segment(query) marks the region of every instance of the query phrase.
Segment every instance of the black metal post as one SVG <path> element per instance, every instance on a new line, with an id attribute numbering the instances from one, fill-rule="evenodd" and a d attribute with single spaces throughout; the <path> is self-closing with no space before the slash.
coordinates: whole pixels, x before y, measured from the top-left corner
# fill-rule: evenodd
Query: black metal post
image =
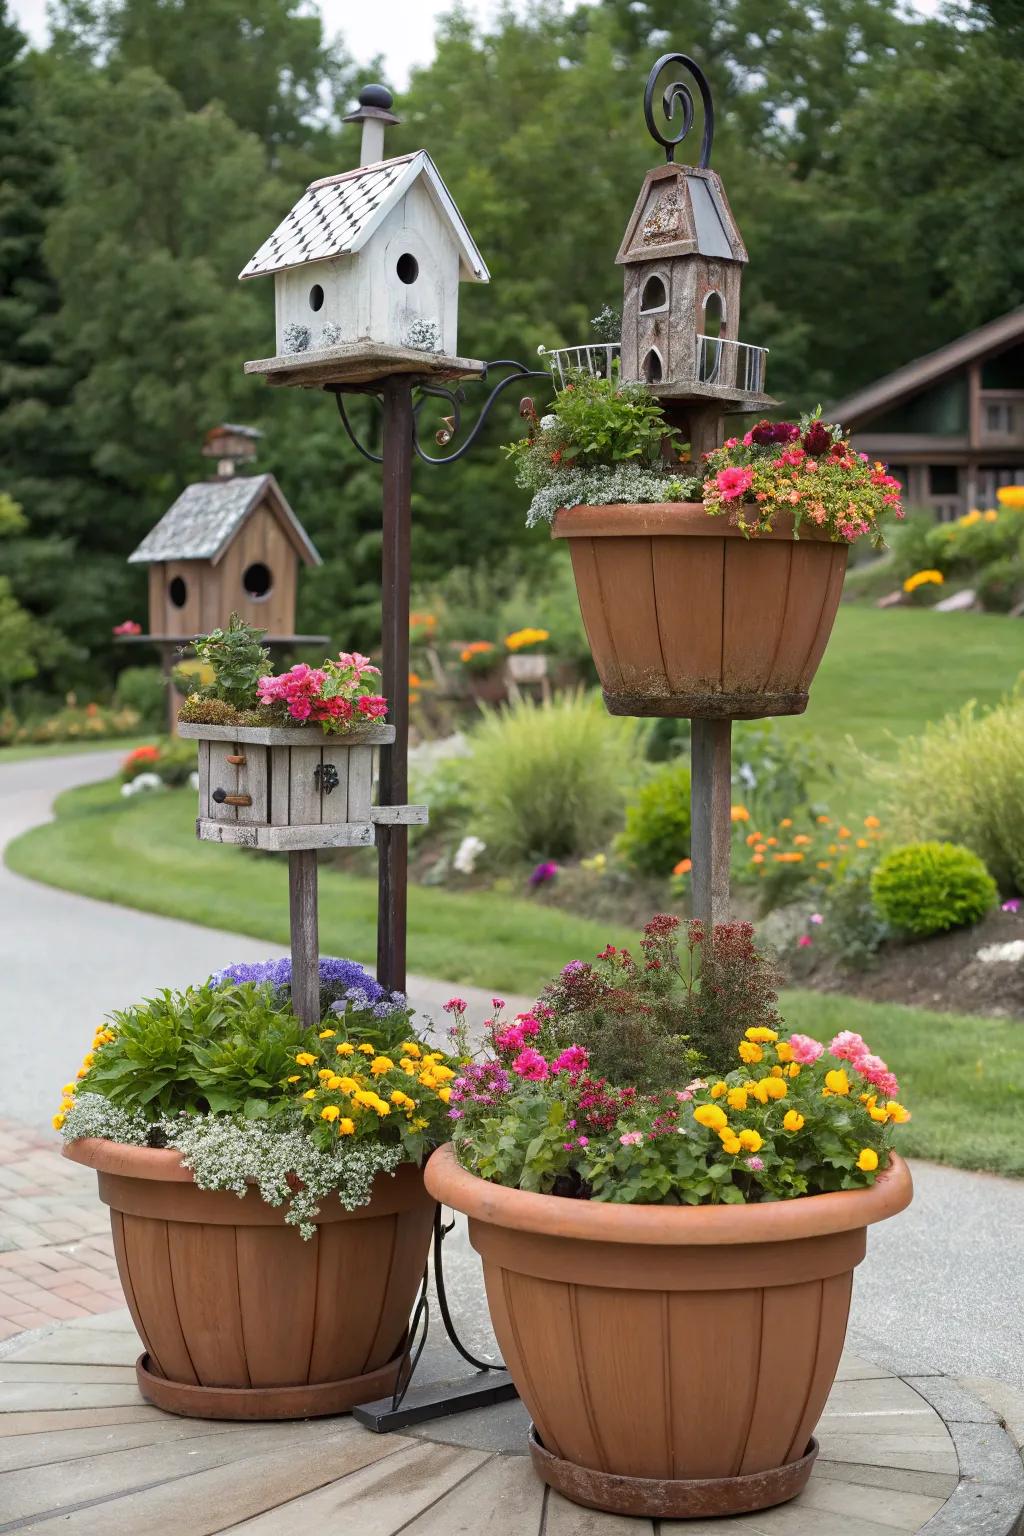
<path id="1" fill-rule="evenodd" d="M 408 797 L 410 545 L 411 533 L 411 481 L 414 423 L 411 378 L 396 374 L 383 382 L 383 403 L 382 690 L 388 701 L 390 723 L 395 727 L 395 742 L 381 752 L 380 804 L 407 804 Z M 404 993 L 406 986 L 407 865 L 408 833 L 405 826 L 378 825 L 378 931 L 377 976 L 382 985 Z"/>

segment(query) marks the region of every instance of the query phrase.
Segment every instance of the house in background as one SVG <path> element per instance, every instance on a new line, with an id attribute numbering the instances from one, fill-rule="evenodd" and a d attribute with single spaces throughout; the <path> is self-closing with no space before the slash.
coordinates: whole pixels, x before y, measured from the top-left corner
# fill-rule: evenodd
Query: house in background
<path id="1" fill-rule="evenodd" d="M 828 414 L 851 434 L 854 447 L 886 462 L 903 486 L 907 509 L 931 508 L 939 520 L 952 520 L 974 507 L 994 507 L 999 486 L 1024 483 L 1024 310 L 1023 306 L 902 367 L 831 406 Z"/>

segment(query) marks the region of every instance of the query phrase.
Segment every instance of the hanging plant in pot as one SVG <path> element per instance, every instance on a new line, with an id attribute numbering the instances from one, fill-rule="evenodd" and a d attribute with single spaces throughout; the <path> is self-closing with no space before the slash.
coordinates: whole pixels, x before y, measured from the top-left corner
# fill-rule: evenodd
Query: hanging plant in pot
<path id="1" fill-rule="evenodd" d="M 354 961 L 320 960 L 321 1023 L 306 1029 L 290 1008 L 290 961 L 230 968 L 201 987 L 166 992 L 114 1015 L 99 1031 L 53 1122 L 65 1139 L 64 1155 L 97 1170 L 100 1198 L 109 1206 L 119 1276 L 145 1351 L 136 1365 L 140 1390 L 153 1404 L 178 1414 L 211 1418 L 267 1419 L 333 1414 L 393 1391 L 404 1359 L 407 1324 L 425 1263 L 434 1208 L 419 1171 L 424 1155 L 447 1135 L 446 1102 L 454 1073 L 443 1056 L 415 1037 L 404 997 L 387 993 Z"/>
<path id="2" fill-rule="evenodd" d="M 892 1073 L 858 1036 L 845 1032 L 827 1044 L 785 1030 L 776 1008 L 777 978 L 744 924 L 720 925 L 708 947 L 700 923 L 690 923 L 680 966 L 678 919 L 659 915 L 645 929 L 640 960 L 610 946 L 591 964 L 570 962 L 532 1011 L 509 1025 L 491 1017 L 489 1056 L 464 1068 L 451 1090 L 453 1142 L 433 1155 L 425 1177 L 435 1198 L 469 1215 L 470 1239 L 482 1256 L 491 1318 L 503 1356 L 532 1418 L 530 1452 L 540 1477 L 576 1502 L 629 1515 L 670 1518 L 736 1513 L 775 1505 L 801 1492 L 817 1451 L 813 1433 L 834 1378 L 843 1345 L 854 1269 L 865 1254 L 867 1226 L 902 1210 L 912 1198 L 909 1172 L 892 1149 L 893 1128 L 908 1118 Z M 694 983 L 694 959 L 703 948 L 703 982 Z"/>
<path id="3" fill-rule="evenodd" d="M 553 538 L 568 539 L 582 615 L 607 706 L 612 713 L 707 718 L 751 718 L 803 712 L 839 606 L 849 546 L 863 536 L 879 542 L 886 515 L 902 516 L 898 482 L 852 449 L 839 427 L 809 416 L 796 423 L 762 422 L 694 463 L 647 385 L 613 377 L 573 376 L 555 396 L 550 412 L 539 419 L 527 401 L 528 435 L 506 450 L 516 465 L 518 484 L 533 493 L 527 522 L 550 521 Z"/>

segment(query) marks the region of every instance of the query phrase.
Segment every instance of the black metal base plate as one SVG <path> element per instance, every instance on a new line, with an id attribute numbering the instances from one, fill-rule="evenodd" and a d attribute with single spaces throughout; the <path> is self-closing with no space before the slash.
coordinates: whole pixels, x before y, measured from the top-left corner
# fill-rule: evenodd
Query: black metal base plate
<path id="1" fill-rule="evenodd" d="M 412 1385 L 397 1408 L 393 1407 L 393 1399 L 389 1397 L 353 1408 L 352 1415 L 363 1426 L 377 1433 L 388 1433 L 419 1423 L 493 1405 L 514 1399 L 519 1395 L 507 1371 L 481 1371 L 459 1382 L 443 1383 L 425 1383 L 419 1387 Z"/>

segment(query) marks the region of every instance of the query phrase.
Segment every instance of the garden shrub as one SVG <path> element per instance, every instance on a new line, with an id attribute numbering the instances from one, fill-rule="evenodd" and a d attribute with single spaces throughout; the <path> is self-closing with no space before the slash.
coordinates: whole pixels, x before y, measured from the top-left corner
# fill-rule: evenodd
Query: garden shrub
<path id="1" fill-rule="evenodd" d="M 908 514 L 903 522 L 889 531 L 888 538 L 892 552 L 892 563 L 895 574 L 901 580 L 917 571 L 932 565 L 934 556 L 929 540 L 935 529 L 935 515 L 933 511 L 914 510 Z"/>
<path id="2" fill-rule="evenodd" d="M 142 728 L 147 731 L 159 731 L 165 727 L 167 708 L 167 682 L 157 666 L 132 666 L 124 669 L 116 681 L 115 706 L 134 710 L 138 715 Z"/>
<path id="3" fill-rule="evenodd" d="M 1006 895 L 1024 890 L 1024 693 L 1018 693 L 981 716 L 973 703 L 928 728 L 923 736 L 905 742 L 893 773 L 887 824 L 892 835 L 902 841 L 924 840 L 955 841 L 974 851 Z"/>
<path id="4" fill-rule="evenodd" d="M 985 610 L 992 612 L 1009 612 L 1024 596 L 1024 561 L 1012 555 L 1004 555 L 985 566 L 979 574 L 976 584 L 976 590 Z"/>
<path id="5" fill-rule="evenodd" d="M 500 712 L 488 712 L 470 735 L 467 772 L 474 808 L 471 830 L 484 840 L 492 857 L 509 860 L 556 859 L 592 853 L 604 844 L 620 822 L 625 799 L 637 775 L 643 754 L 641 722 L 608 716 L 599 697 L 576 692 L 539 705 L 525 699 Z"/>
<path id="6" fill-rule="evenodd" d="M 669 876 L 679 861 L 690 853 L 690 769 L 688 761 L 677 761 L 662 769 L 641 788 L 634 800 L 627 808 L 625 828 L 618 840 L 618 849 L 626 860 L 638 873 L 653 876 Z"/>
<path id="7" fill-rule="evenodd" d="M 879 915 L 897 931 L 921 937 L 978 922 L 995 903 L 998 889 L 982 862 L 970 849 L 950 843 L 922 842 L 895 848 L 878 863 L 871 880 L 871 893 Z"/>

